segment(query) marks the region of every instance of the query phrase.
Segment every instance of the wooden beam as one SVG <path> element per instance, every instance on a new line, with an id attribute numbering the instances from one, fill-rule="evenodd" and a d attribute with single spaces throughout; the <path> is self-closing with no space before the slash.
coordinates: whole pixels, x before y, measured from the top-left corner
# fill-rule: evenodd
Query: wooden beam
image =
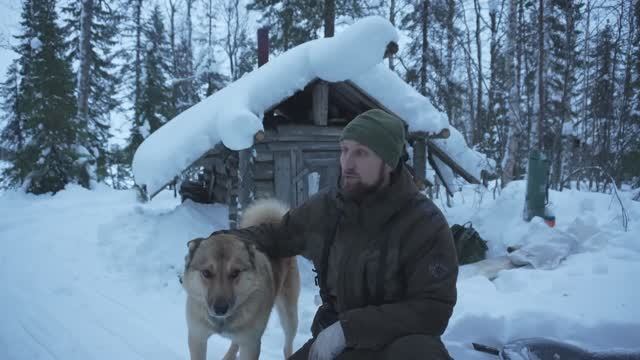
<path id="1" fill-rule="evenodd" d="M 264 131 L 260 130 L 254 135 L 254 142 L 261 142 L 265 139 L 265 135 Z"/>
<path id="2" fill-rule="evenodd" d="M 250 197 L 254 189 L 253 182 L 253 173 L 251 164 L 252 148 L 240 150 L 238 154 L 239 158 L 238 181 L 238 201 L 240 208 L 244 210 L 250 203 L 252 199 Z"/>
<path id="3" fill-rule="evenodd" d="M 399 48 L 398 44 L 395 42 L 392 41 L 388 43 L 384 54 L 384 58 L 387 58 L 391 56 L 396 54 L 398 52 Z"/>
<path id="4" fill-rule="evenodd" d="M 430 164 L 436 173 L 436 175 L 440 180 L 445 187 L 446 191 L 449 196 L 453 196 L 453 189 L 450 188 L 448 183 L 443 176 L 439 168 L 436 164 L 433 158 L 433 153 L 429 152 L 428 155 L 428 160 Z"/>
<path id="5" fill-rule="evenodd" d="M 329 94 L 329 84 L 325 81 L 318 81 L 314 86 L 312 92 L 312 116 L 313 124 L 319 126 L 327 126 L 328 118 Z"/>
<path id="6" fill-rule="evenodd" d="M 408 133 L 407 138 L 410 139 L 428 138 L 433 139 L 446 139 L 450 137 L 450 130 L 447 128 L 443 128 L 437 133 L 431 133 L 423 131 L 416 131 Z"/>
<path id="7" fill-rule="evenodd" d="M 292 199 L 290 186 L 291 180 L 293 176 L 291 166 L 291 161 L 289 151 L 278 151 L 274 153 L 274 162 L 275 168 L 274 179 L 275 195 L 278 199 L 291 206 L 292 205 Z"/>
<path id="8" fill-rule="evenodd" d="M 420 182 L 420 184 L 426 187 L 425 177 L 427 157 L 426 156 L 426 143 L 425 139 L 415 139 L 413 146 L 413 167 L 415 171 L 415 175 L 416 179 Z"/>
<path id="9" fill-rule="evenodd" d="M 454 172 L 462 177 L 468 182 L 474 184 L 479 184 L 482 182 L 478 179 L 453 160 L 446 152 L 439 147 L 436 143 L 429 139 L 427 142 L 429 149 L 429 155 L 434 154 L 432 155 L 436 156 L 452 169 Z"/>

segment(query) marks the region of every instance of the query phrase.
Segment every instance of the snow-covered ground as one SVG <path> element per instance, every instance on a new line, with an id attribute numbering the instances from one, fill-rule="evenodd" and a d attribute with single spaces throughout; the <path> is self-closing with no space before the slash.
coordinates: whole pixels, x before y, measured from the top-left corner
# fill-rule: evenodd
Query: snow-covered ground
<path id="1" fill-rule="evenodd" d="M 188 359 L 183 309 L 185 296 L 176 275 L 182 267 L 187 240 L 226 226 L 226 209 L 218 205 L 182 204 L 167 190 L 149 203 L 139 204 L 133 191 L 117 191 L 103 187 L 91 191 L 72 186 L 54 196 L 35 196 L 14 192 L 0 193 L 0 359 Z M 524 195 L 524 182 L 514 182 L 494 201 L 491 192 L 479 193 L 471 185 L 456 195 L 453 208 L 444 209 L 450 222 L 462 223 L 471 220 L 485 239 L 490 240 L 491 256 L 503 255 L 506 246 L 551 242 L 569 237 L 576 242 L 571 255 L 555 269 L 545 270 L 525 268 L 502 271 L 493 282 L 479 276 L 458 281 L 459 301 L 444 339 L 455 359 L 489 359 L 493 357 L 469 350 L 472 341 L 493 345 L 524 337 L 548 337 L 571 342 L 592 349 L 640 349 L 640 290 L 637 286 L 640 270 L 640 203 L 624 199 L 631 221 L 629 232 L 622 232 L 619 205 L 607 195 L 572 191 L 550 193 L 558 224 L 552 231 L 540 222 L 523 223 L 520 218 Z M 308 337 L 314 306 L 315 290 L 309 265 L 302 259 L 304 289 L 301 298 L 300 314 L 301 322 L 294 346 L 300 346 Z M 281 359 L 282 335 L 274 314 L 264 338 L 262 359 Z M 223 339 L 212 337 L 209 343 L 209 359 L 220 359 L 229 342 Z"/>

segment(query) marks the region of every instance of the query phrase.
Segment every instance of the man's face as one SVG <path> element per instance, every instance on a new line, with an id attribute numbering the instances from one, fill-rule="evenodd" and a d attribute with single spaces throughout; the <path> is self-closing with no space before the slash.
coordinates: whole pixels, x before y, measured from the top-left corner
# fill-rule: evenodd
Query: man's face
<path id="1" fill-rule="evenodd" d="M 360 198 L 369 193 L 374 192 L 387 182 L 389 174 L 389 168 L 379 156 L 367 147 L 353 140 L 344 140 L 340 143 L 341 149 L 340 163 L 341 165 L 341 187 L 346 194 L 353 198 Z"/>

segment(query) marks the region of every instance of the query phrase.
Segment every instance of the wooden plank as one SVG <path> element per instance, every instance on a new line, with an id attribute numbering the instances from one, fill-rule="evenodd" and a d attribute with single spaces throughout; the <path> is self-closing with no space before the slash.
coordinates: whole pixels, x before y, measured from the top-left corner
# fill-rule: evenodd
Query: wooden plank
<path id="1" fill-rule="evenodd" d="M 255 197 L 257 198 L 274 197 L 275 195 L 274 181 L 255 181 L 254 186 L 255 184 Z"/>
<path id="2" fill-rule="evenodd" d="M 274 153 L 274 167 L 275 165 L 274 179 L 275 197 L 287 204 L 292 206 L 292 199 L 290 185 L 292 174 L 290 155 L 289 151 L 278 151 Z"/>
<path id="3" fill-rule="evenodd" d="M 268 146 L 271 151 L 276 152 L 288 151 L 292 149 L 298 149 L 302 148 L 306 151 L 339 151 L 340 147 L 338 142 L 333 143 L 331 142 L 309 143 L 307 142 L 291 142 L 289 143 L 270 143 Z"/>
<path id="4" fill-rule="evenodd" d="M 401 119 L 402 118 L 377 101 L 377 100 L 371 97 L 363 90 L 354 83 L 348 80 L 344 82 L 343 81 L 341 90 L 357 101 L 367 105 L 371 109 L 375 108 L 380 109 L 392 114 Z"/>
<path id="5" fill-rule="evenodd" d="M 239 159 L 238 184 L 238 202 L 241 208 L 244 209 L 251 203 L 251 194 L 254 190 L 253 183 L 253 170 L 251 164 L 252 148 L 241 150 L 238 154 Z"/>
<path id="6" fill-rule="evenodd" d="M 346 108 L 346 110 L 355 115 L 359 114 L 369 109 L 369 106 L 360 102 L 356 99 L 351 96 L 349 90 L 342 90 L 347 86 L 341 82 L 339 83 L 332 83 L 330 96 L 333 102 L 340 104 L 342 108 Z"/>
<path id="7" fill-rule="evenodd" d="M 308 184 L 308 175 L 310 172 L 305 163 L 302 157 L 302 151 L 295 149 L 297 150 L 291 150 L 291 159 L 292 165 L 295 164 L 295 175 L 292 181 L 295 192 L 294 202 L 295 206 L 298 206 L 305 202 L 308 198 L 308 193 L 309 189 Z"/>
<path id="8" fill-rule="evenodd" d="M 428 152 L 428 159 L 429 163 L 436 173 L 437 179 L 436 180 L 436 184 L 438 179 L 445 187 L 448 196 L 453 196 L 453 189 L 450 188 L 448 183 L 444 178 L 439 168 L 436 164 L 433 158 L 434 154 L 430 152 L 429 154 Z M 437 189 L 437 184 L 436 187 Z"/>
<path id="9" fill-rule="evenodd" d="M 338 151 L 311 151 L 308 149 L 304 149 L 303 156 L 304 161 L 319 158 L 324 159 L 328 159 L 332 158 L 336 160 L 336 162 L 339 161 L 340 156 L 340 152 Z"/>
<path id="10" fill-rule="evenodd" d="M 312 158 L 305 161 L 308 167 L 312 169 L 326 167 L 337 167 L 339 163 L 339 160 L 334 158 Z"/>
<path id="11" fill-rule="evenodd" d="M 482 182 L 471 174 L 458 164 L 443 150 L 434 142 L 428 139 L 427 143 L 429 148 L 429 155 L 434 154 L 432 155 L 436 156 L 452 169 L 454 172 L 462 177 L 468 182 L 472 184 L 479 184 Z"/>
<path id="12" fill-rule="evenodd" d="M 413 146 L 413 165 L 415 172 L 416 178 L 424 184 L 425 182 L 425 175 L 427 158 L 426 157 L 426 141 L 423 139 L 415 139 Z"/>
<path id="13" fill-rule="evenodd" d="M 229 176 L 227 183 L 227 200 L 229 219 L 229 226 L 231 229 L 235 229 L 237 225 L 238 206 L 239 168 L 239 155 L 237 151 L 229 155 L 226 160 Z"/>
<path id="14" fill-rule="evenodd" d="M 227 199 L 228 196 L 226 187 L 222 186 L 214 186 L 212 193 L 213 195 L 213 199 L 215 202 L 222 203 L 226 203 Z"/>
<path id="15" fill-rule="evenodd" d="M 269 150 L 267 146 L 265 146 L 264 149 L 255 152 L 254 161 L 257 162 L 273 162 L 273 153 Z"/>
<path id="16" fill-rule="evenodd" d="M 339 136 L 328 136 L 315 134 L 310 132 L 311 133 L 299 135 L 295 134 L 277 134 L 270 137 L 265 143 L 284 142 L 339 142 Z"/>
<path id="17" fill-rule="evenodd" d="M 289 124 L 285 125 L 279 125 L 277 128 L 277 133 L 285 135 L 306 135 L 311 133 L 317 136 L 326 136 L 339 137 L 342 132 L 342 128 L 338 127 L 321 127 L 312 125 L 296 124 Z"/>
<path id="18" fill-rule="evenodd" d="M 272 181 L 274 177 L 274 162 L 254 162 L 253 167 L 253 180 L 268 180 Z"/>
<path id="19" fill-rule="evenodd" d="M 225 174 L 226 176 L 227 170 L 227 169 L 223 159 L 221 158 L 217 158 L 214 163 L 215 171 L 218 174 Z"/>
<path id="20" fill-rule="evenodd" d="M 312 92 L 312 119 L 314 124 L 316 125 L 325 127 L 327 125 L 328 117 L 329 93 L 329 87 L 326 81 L 318 81 L 314 86 Z"/>

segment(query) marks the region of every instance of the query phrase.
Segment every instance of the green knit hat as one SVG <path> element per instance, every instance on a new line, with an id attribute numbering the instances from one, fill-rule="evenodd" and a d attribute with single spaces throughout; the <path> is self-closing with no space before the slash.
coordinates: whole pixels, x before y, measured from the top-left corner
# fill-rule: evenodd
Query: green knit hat
<path id="1" fill-rule="evenodd" d="M 387 164 L 395 169 L 401 155 L 405 140 L 404 124 L 400 119 L 382 110 L 374 109 L 365 112 L 354 118 L 343 130 L 340 140 L 352 140 L 368 147 L 379 156 Z"/>

